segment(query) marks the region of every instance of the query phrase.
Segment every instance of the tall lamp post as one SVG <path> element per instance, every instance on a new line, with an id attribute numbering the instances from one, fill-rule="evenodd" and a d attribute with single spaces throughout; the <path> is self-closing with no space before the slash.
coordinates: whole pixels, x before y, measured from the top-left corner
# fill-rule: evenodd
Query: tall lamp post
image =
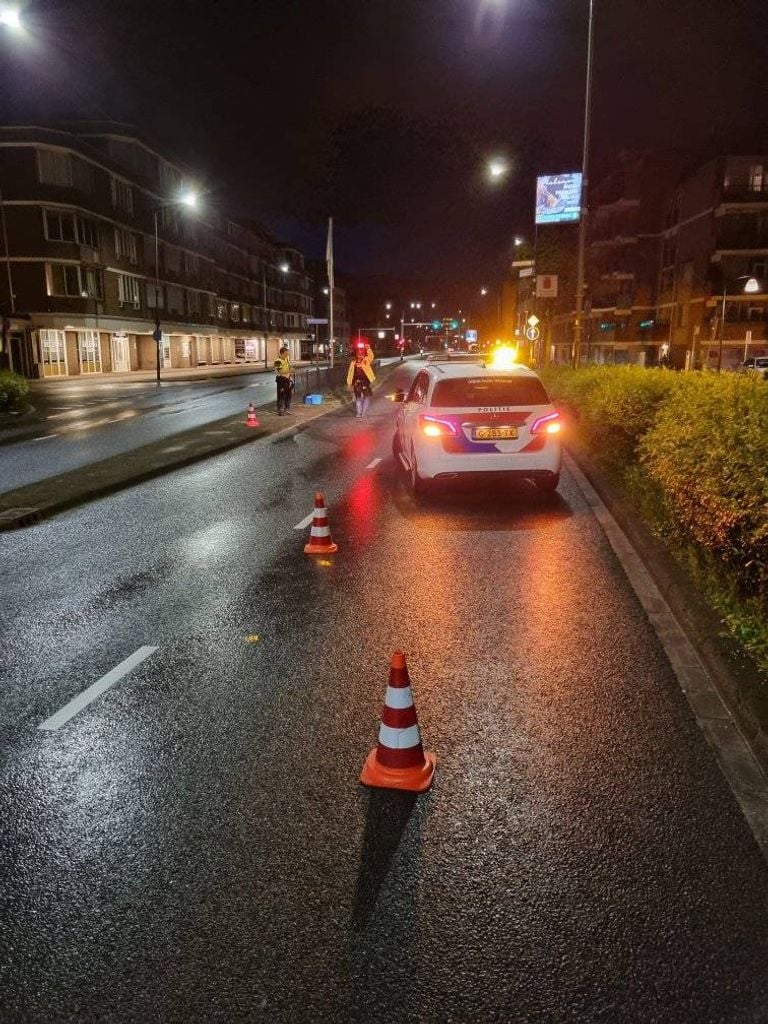
<path id="1" fill-rule="evenodd" d="M 156 206 L 153 211 L 154 227 L 155 273 L 155 330 L 152 335 L 156 343 L 156 382 L 159 387 L 161 380 L 162 344 L 162 331 L 161 327 L 159 298 L 160 294 L 159 265 L 159 214 L 166 209 L 179 206 L 185 206 L 189 208 L 196 208 L 199 200 L 198 193 L 192 190 L 188 190 L 174 200 L 169 201 Z"/>
<path id="2" fill-rule="evenodd" d="M 741 290 L 741 294 L 759 294 L 763 292 L 763 287 L 760 281 L 752 275 L 742 275 L 730 281 L 724 281 L 722 294 L 719 337 L 718 351 L 717 372 L 720 373 L 722 368 L 722 362 L 724 335 L 724 328 L 727 298 L 729 285 L 734 285 L 741 281 L 745 282 Z"/>
<path id="3" fill-rule="evenodd" d="M 591 118 L 592 73 L 593 59 L 593 24 L 594 0 L 589 0 L 588 34 L 583 141 L 582 162 L 582 179 L 577 258 L 577 273 L 573 346 L 573 366 L 579 366 L 583 333 L 584 279 L 588 177 Z"/>

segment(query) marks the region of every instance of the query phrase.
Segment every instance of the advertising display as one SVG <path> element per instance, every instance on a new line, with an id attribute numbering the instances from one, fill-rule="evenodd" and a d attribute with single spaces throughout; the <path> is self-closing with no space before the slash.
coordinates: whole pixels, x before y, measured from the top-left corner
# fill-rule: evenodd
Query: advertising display
<path id="1" fill-rule="evenodd" d="M 577 222 L 580 216 L 582 176 L 580 172 L 574 172 L 554 175 L 540 176 L 537 179 L 535 219 L 536 224 L 551 224 Z"/>

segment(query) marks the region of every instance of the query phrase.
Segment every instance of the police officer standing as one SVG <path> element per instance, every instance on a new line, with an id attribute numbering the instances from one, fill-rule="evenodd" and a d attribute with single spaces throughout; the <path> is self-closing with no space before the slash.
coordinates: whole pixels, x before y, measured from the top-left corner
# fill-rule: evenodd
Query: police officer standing
<path id="1" fill-rule="evenodd" d="M 277 411 L 280 416 L 289 412 L 293 385 L 292 374 L 292 369 L 287 346 L 282 346 L 279 351 L 279 358 L 273 362 L 276 375 L 277 397 Z"/>

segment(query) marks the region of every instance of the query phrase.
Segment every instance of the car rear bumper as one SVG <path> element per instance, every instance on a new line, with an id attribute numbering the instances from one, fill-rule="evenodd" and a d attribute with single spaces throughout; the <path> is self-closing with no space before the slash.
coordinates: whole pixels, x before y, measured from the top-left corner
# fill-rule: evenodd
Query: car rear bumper
<path id="1" fill-rule="evenodd" d="M 446 479 L 461 476 L 496 476 L 509 475 L 533 478 L 537 476 L 550 477 L 560 472 L 562 457 L 560 442 L 548 440 L 544 448 L 536 452 L 524 453 L 495 453 L 447 454 L 433 447 L 421 446 L 416 452 L 419 475 L 425 479 Z"/>

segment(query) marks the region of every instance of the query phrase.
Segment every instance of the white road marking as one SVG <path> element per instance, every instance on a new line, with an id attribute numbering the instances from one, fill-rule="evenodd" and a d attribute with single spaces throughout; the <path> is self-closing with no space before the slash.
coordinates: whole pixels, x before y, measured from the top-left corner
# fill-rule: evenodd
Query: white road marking
<path id="1" fill-rule="evenodd" d="M 84 708 L 155 652 L 159 648 L 152 646 L 142 646 L 130 656 L 69 702 L 61 709 L 38 726 L 38 730 L 51 731 L 56 731 Z"/>
<path id="2" fill-rule="evenodd" d="M 309 526 L 313 520 L 314 516 L 314 509 L 309 515 L 294 527 L 295 530 L 302 530 Z"/>
<path id="3" fill-rule="evenodd" d="M 31 441 L 40 441 L 55 437 L 60 435 L 57 433 L 51 433 L 53 434 L 43 435 L 31 439 Z"/>
<path id="4" fill-rule="evenodd" d="M 381 458 L 375 458 L 369 465 L 364 468 L 368 469 L 373 469 L 382 461 Z"/>

